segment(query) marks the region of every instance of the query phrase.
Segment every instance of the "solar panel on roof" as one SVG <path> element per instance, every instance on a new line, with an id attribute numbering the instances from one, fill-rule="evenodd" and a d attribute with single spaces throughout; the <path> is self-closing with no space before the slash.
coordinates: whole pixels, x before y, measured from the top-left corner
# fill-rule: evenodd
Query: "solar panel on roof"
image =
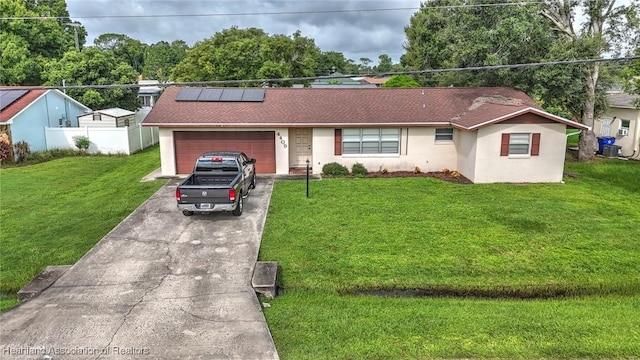
<path id="1" fill-rule="evenodd" d="M 12 90 L 2 89 L 0 92 L 0 111 L 4 110 L 7 107 L 12 104 L 26 94 L 30 90 Z"/>
<path id="2" fill-rule="evenodd" d="M 222 94 L 223 90 L 218 88 L 204 88 L 198 97 L 197 101 L 219 101 Z"/>
<path id="3" fill-rule="evenodd" d="M 220 100 L 221 101 L 240 101 L 242 100 L 242 96 L 244 92 L 244 89 L 242 89 L 224 88 Z"/>
<path id="4" fill-rule="evenodd" d="M 198 98 L 203 89 L 201 88 L 182 88 L 176 97 L 176 101 L 198 101 Z"/>
<path id="5" fill-rule="evenodd" d="M 265 93 L 265 89 L 259 88 L 184 88 L 180 90 L 175 99 L 177 101 L 218 102 L 216 101 L 227 102 L 260 102 L 264 101 Z"/>
<path id="6" fill-rule="evenodd" d="M 245 90 L 242 97 L 242 101 L 259 102 L 260 102 L 264 101 L 265 91 L 265 89 L 245 89 Z"/>

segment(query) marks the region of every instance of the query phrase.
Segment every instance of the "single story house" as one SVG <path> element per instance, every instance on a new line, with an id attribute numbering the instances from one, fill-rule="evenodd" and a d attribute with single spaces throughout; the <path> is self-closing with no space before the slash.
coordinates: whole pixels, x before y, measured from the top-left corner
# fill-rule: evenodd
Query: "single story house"
<path id="1" fill-rule="evenodd" d="M 120 108 L 110 108 L 108 109 L 98 110 L 78 116 L 78 121 L 79 127 L 127 127 L 136 125 L 135 112 Z"/>
<path id="2" fill-rule="evenodd" d="M 23 87 L 0 87 L 0 132 L 8 133 L 13 145 L 23 140 L 28 143 L 31 151 L 42 151 L 47 150 L 45 128 L 60 127 L 78 127 L 77 116 L 92 110 L 91 109 L 58 90 L 52 89 L 42 89 Z"/>
<path id="3" fill-rule="evenodd" d="M 142 124 L 159 128 L 162 175 L 189 174 L 196 156 L 208 150 L 240 150 L 257 159 L 257 171 L 261 173 L 289 174 L 292 168 L 305 167 L 308 159 L 314 173 L 321 173 L 324 164 L 335 162 L 351 167 L 355 163 L 362 163 L 369 171 L 388 170 L 412 170 L 417 167 L 424 171 L 456 170 L 475 183 L 510 182 L 562 182 L 565 155 L 567 127 L 586 130 L 587 126 L 546 112 L 523 92 L 510 88 L 338 88 L 212 88 L 168 87 Z"/>
<path id="4" fill-rule="evenodd" d="M 594 131 L 598 136 L 605 137 L 615 137 L 615 145 L 620 146 L 622 156 L 636 159 L 640 159 L 640 108 L 636 104 L 640 99 L 640 95 L 635 95 L 623 93 L 612 93 L 607 95 L 607 99 L 609 104 L 609 109 L 602 117 L 594 122 Z"/>

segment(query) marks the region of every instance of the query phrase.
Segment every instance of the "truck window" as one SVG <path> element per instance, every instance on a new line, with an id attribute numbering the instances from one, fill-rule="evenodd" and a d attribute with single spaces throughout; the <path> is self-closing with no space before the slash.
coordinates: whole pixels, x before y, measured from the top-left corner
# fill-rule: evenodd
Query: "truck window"
<path id="1" fill-rule="evenodd" d="M 238 166 L 236 160 L 233 158 L 222 158 L 224 159 L 214 161 L 213 159 L 198 159 L 195 171 L 199 172 L 204 171 L 238 171 Z"/>

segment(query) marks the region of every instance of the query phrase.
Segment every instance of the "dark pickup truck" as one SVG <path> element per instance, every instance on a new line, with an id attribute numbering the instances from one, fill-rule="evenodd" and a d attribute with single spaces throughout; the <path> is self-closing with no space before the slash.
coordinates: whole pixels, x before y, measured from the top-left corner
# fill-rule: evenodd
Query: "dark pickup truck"
<path id="1" fill-rule="evenodd" d="M 256 185 L 255 159 L 249 159 L 243 152 L 207 152 L 200 156 L 196 161 L 192 174 L 178 185 L 176 189 L 177 206 L 185 216 L 190 216 L 197 212 L 207 213 L 221 211 L 231 211 L 233 215 L 240 216 L 243 211 L 243 200 Z"/>

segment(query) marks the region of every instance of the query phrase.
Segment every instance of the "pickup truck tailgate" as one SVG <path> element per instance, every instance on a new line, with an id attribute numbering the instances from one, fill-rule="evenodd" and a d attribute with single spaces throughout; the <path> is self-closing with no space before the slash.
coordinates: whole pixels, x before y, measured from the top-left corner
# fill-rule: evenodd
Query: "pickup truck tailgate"
<path id="1" fill-rule="evenodd" d="M 179 197 L 178 204 L 194 204 L 199 209 L 213 209 L 215 205 L 213 204 L 229 204 L 234 202 L 230 200 L 230 193 L 231 189 L 226 188 L 220 189 L 213 189 L 208 186 L 190 186 L 189 188 L 177 189 L 176 196 Z"/>

